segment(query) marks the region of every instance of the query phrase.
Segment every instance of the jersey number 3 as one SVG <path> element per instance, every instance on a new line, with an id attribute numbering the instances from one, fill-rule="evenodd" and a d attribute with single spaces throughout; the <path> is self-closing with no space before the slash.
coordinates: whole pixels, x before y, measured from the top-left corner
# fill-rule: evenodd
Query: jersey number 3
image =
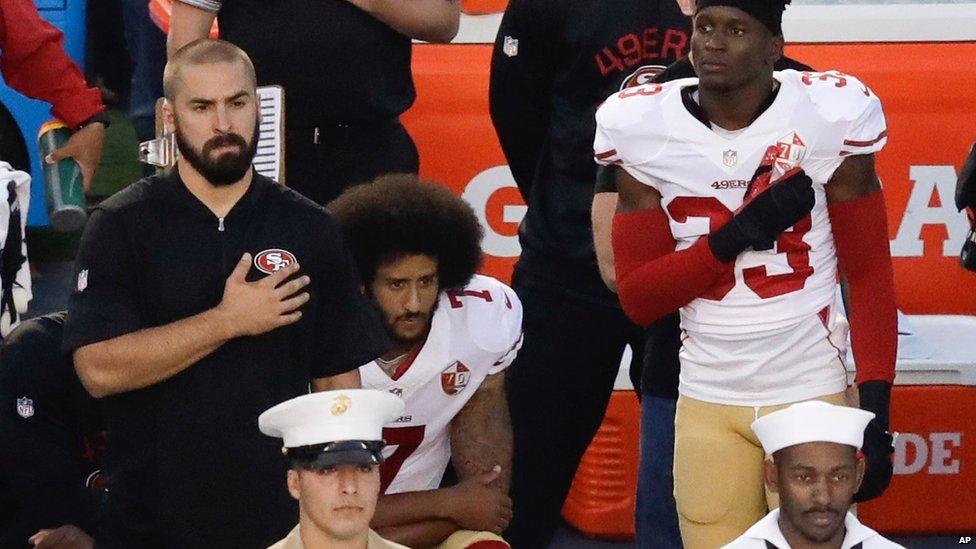
<path id="1" fill-rule="evenodd" d="M 786 262 L 793 272 L 772 275 L 768 274 L 766 265 L 761 265 L 742 269 L 743 281 L 758 296 L 764 300 L 800 290 L 804 287 L 806 280 L 814 272 L 809 260 L 810 246 L 802 239 L 813 226 L 809 213 L 790 229 L 781 233 L 776 242 L 777 256 L 785 255 Z M 668 215 L 678 223 L 684 223 L 690 218 L 708 218 L 710 223 L 710 231 L 721 227 L 731 219 L 733 213 L 715 197 L 677 197 L 667 205 Z M 730 271 L 702 296 L 704 299 L 721 300 L 732 290 L 736 283 L 734 273 Z"/>

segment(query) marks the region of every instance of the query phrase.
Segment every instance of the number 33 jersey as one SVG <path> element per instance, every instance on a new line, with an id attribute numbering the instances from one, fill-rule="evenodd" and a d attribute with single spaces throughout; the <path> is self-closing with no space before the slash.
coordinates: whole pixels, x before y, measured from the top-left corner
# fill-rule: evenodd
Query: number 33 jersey
<path id="1" fill-rule="evenodd" d="M 594 152 L 598 163 L 619 166 L 639 181 L 658 191 L 679 251 L 726 223 L 743 202 L 746 189 L 761 162 L 772 163 L 772 182 L 793 167 L 800 167 L 812 178 L 816 201 L 810 214 L 780 236 L 769 251 L 746 250 L 736 258 L 733 271 L 703 295 L 681 308 L 681 324 L 691 341 L 686 340 L 682 354 L 682 386 L 686 385 L 686 354 L 697 343 L 708 340 L 747 341 L 761 335 L 769 342 L 793 330 L 793 339 L 783 336 L 783 348 L 739 350 L 726 357 L 721 351 L 704 360 L 712 363 L 711 375 L 724 368 L 733 369 L 751 353 L 750 361 L 776 362 L 784 375 L 792 371 L 784 361 L 770 358 L 797 346 L 796 333 L 808 319 L 827 314 L 836 294 L 837 264 L 824 187 L 847 156 L 875 153 L 885 145 L 887 132 L 881 104 L 877 96 L 856 78 L 834 71 L 821 73 L 789 71 L 774 72 L 779 89 L 771 103 L 750 126 L 733 132 L 707 126 L 695 113 L 698 79 L 691 78 L 630 88 L 611 96 L 598 111 Z M 740 384 L 738 394 L 769 394 L 763 389 Z M 817 374 L 805 382 L 824 386 Z M 728 395 L 717 400 L 739 403 Z M 830 317 L 823 322 L 830 332 Z M 732 374 L 725 382 L 735 384 Z M 839 370 L 830 376 L 840 379 Z"/>
<path id="2" fill-rule="evenodd" d="M 451 456 L 451 422 L 478 389 L 487 376 L 501 372 L 513 361 L 522 343 L 522 307 L 514 291 L 504 284 L 490 277 L 475 275 L 463 290 L 441 292 L 431 322 L 430 332 L 424 344 L 409 355 L 390 377 L 375 361 L 360 367 L 363 388 L 387 391 L 400 396 L 406 403 L 405 412 L 395 423 L 385 426 L 383 433 L 387 446 L 384 450 L 385 461 L 381 467 L 381 491 L 388 494 L 437 488 Z"/>

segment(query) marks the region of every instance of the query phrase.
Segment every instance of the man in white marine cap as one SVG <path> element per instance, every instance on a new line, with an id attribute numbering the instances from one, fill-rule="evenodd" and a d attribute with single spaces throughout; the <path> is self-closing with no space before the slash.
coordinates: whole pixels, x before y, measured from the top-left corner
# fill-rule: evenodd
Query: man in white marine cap
<path id="1" fill-rule="evenodd" d="M 260 415 L 258 420 L 261 433 L 283 439 L 283 452 L 288 460 L 287 485 L 292 496 L 299 501 L 299 523 L 288 535 L 268 549 L 396 549 L 404 546 L 385 540 L 368 528 L 375 509 L 380 485 L 379 465 L 383 460 L 382 426 L 397 419 L 404 411 L 404 402 L 393 394 L 372 390 L 338 390 L 314 393 L 294 398 L 274 406 Z"/>
<path id="2" fill-rule="evenodd" d="M 865 464 L 858 451 L 863 443 L 864 430 L 876 414 L 859 409 L 834 405 L 818 401 L 810 401 L 796 404 L 756 419 L 751 426 L 771 460 L 767 459 L 764 465 L 764 479 L 768 490 L 777 493 L 781 504 L 724 549 L 877 549 L 902 547 L 860 523 L 849 508 L 864 476 Z"/>

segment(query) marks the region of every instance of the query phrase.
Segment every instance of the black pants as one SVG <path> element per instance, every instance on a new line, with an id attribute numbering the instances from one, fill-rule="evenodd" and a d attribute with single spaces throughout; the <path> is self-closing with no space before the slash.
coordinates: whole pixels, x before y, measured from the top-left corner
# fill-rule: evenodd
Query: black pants
<path id="1" fill-rule="evenodd" d="M 352 185 L 369 181 L 380 175 L 388 173 L 417 173 L 419 166 L 419 157 L 413 141 L 403 126 L 395 120 L 384 123 L 371 125 L 343 127 L 335 126 L 320 128 L 316 144 L 314 127 L 286 127 L 286 149 L 285 184 L 319 204 L 326 204 Z"/>
<path id="2" fill-rule="evenodd" d="M 637 347 L 634 357 L 640 361 L 643 331 L 631 324 L 620 310 L 569 298 L 566 294 L 522 273 L 517 273 L 513 286 L 523 305 L 524 344 L 515 361 L 506 371 L 506 385 L 514 437 L 513 474 L 511 492 L 514 505 L 514 517 L 503 537 L 516 549 L 545 549 L 559 523 L 562 505 L 570 487 L 581 457 L 603 419 L 624 348 L 629 343 Z"/>

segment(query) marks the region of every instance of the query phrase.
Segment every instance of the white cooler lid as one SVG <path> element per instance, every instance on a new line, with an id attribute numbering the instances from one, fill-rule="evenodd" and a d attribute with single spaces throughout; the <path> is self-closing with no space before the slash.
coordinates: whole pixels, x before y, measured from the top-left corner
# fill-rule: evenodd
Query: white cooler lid
<path id="1" fill-rule="evenodd" d="M 976 316 L 958 315 L 899 315 L 899 349 L 896 367 L 895 385 L 961 385 L 976 386 Z M 847 361 L 849 383 L 853 383 L 855 368 L 853 356 L 849 347 Z"/>
<path id="2" fill-rule="evenodd" d="M 958 315 L 903 315 L 899 312 L 899 348 L 895 385 L 959 385 L 976 386 L 976 316 Z M 632 352 L 628 345 L 623 354 L 613 390 L 633 390 L 629 377 L 629 368 Z M 847 366 L 849 383 L 853 383 L 855 368 L 852 354 L 848 348 Z"/>

